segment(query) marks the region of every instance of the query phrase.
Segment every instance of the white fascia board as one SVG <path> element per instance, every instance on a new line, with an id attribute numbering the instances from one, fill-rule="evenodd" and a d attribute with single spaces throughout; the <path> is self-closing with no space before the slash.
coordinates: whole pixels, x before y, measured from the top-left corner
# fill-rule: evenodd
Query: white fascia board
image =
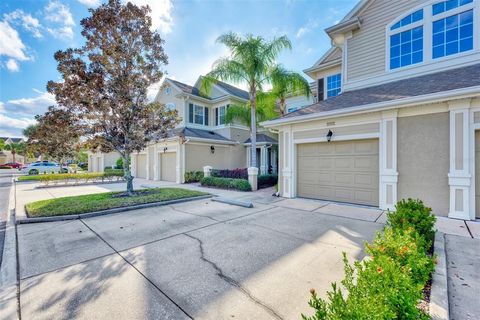
<path id="1" fill-rule="evenodd" d="M 324 69 L 330 68 L 334 66 L 341 65 L 342 61 L 342 58 L 337 58 L 337 59 L 324 63 L 320 65 L 317 65 L 307 69 L 303 70 L 303 72 L 310 76 L 313 80 L 315 78 L 310 75 L 311 72 L 316 72 L 320 71 Z"/>
<path id="2" fill-rule="evenodd" d="M 233 145 L 237 144 L 236 142 L 232 141 L 227 141 L 211 139 L 200 138 L 185 136 L 186 140 L 188 140 L 196 142 L 203 142 L 211 144 L 218 144 Z"/>
<path id="3" fill-rule="evenodd" d="M 399 99 L 376 103 L 366 105 L 357 107 L 352 107 L 329 111 L 325 112 L 321 112 L 281 119 L 268 121 L 260 123 L 263 127 L 270 128 L 282 125 L 296 123 L 305 122 L 319 119 L 323 119 L 335 117 L 342 115 L 351 115 L 368 112 L 407 107 L 421 103 L 434 103 L 444 101 L 445 99 L 454 98 L 459 99 L 472 97 L 480 95 L 480 85 L 471 87 L 448 91 L 444 92 Z"/>

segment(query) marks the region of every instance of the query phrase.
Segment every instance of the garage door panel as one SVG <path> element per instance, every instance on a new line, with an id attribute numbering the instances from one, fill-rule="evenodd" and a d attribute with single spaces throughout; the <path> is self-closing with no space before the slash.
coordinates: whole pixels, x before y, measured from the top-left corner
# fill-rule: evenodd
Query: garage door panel
<path id="1" fill-rule="evenodd" d="M 165 181 L 176 182 L 176 154 L 177 153 L 174 152 L 170 153 L 165 153 L 161 154 L 161 180 Z"/>
<path id="2" fill-rule="evenodd" d="M 302 144 L 297 146 L 297 194 L 302 197 L 348 202 L 370 205 L 378 205 L 379 166 L 378 161 L 378 138 L 369 140 L 336 142 L 324 143 Z M 313 155 L 314 150 L 318 152 Z"/>
<path id="3" fill-rule="evenodd" d="M 145 154 L 138 154 L 137 157 L 137 177 L 140 178 L 146 179 L 147 177 L 147 155 Z"/>

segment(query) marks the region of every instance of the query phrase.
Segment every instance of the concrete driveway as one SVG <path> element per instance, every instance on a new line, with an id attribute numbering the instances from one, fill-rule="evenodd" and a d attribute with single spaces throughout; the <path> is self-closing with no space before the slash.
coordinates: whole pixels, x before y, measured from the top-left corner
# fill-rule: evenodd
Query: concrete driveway
<path id="1" fill-rule="evenodd" d="M 342 252 L 347 252 L 350 259 L 362 259 L 364 241 L 371 240 L 375 232 L 383 226 L 378 222 L 381 212 L 374 209 L 335 205 L 318 201 L 277 199 L 262 193 L 238 194 L 238 198 L 254 200 L 255 208 L 249 209 L 205 200 L 201 200 L 164 207 L 151 208 L 80 220 L 20 225 L 18 227 L 21 315 L 23 319 L 279 319 L 298 319 L 301 313 L 312 313 L 307 304 L 310 287 L 321 293 L 330 288 L 330 282 L 343 278 Z"/>

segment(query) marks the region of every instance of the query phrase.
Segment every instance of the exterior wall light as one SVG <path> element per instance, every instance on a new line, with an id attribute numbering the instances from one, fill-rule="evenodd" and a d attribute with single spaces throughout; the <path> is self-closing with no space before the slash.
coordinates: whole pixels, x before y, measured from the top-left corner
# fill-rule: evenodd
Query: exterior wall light
<path id="1" fill-rule="evenodd" d="M 333 135 L 333 132 L 330 130 L 329 130 L 326 136 L 327 142 L 330 142 Z"/>
<path id="2" fill-rule="evenodd" d="M 210 146 L 210 150 L 213 155 L 215 152 L 215 148 L 212 144 L 212 146 Z"/>
<path id="3" fill-rule="evenodd" d="M 167 147 L 166 147 L 165 148 L 164 146 L 163 151 L 165 154 L 168 149 Z"/>

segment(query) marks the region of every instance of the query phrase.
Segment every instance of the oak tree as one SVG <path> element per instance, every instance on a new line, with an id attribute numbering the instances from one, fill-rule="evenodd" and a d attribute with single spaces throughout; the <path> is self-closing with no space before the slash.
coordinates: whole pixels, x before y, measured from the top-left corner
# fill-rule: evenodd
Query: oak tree
<path id="1" fill-rule="evenodd" d="M 163 50 L 164 41 L 157 31 L 152 31 L 152 24 L 149 6 L 138 7 L 130 2 L 123 4 L 118 0 L 111 0 L 97 8 L 88 10 L 91 15 L 81 21 L 82 33 L 86 43 L 81 47 L 56 52 L 55 57 L 58 63 L 58 70 L 62 77 L 61 81 L 48 83 L 48 91 L 54 94 L 59 106 L 74 114 L 83 129 L 81 134 L 91 141 L 96 141 L 103 149 L 108 148 L 116 150 L 124 160 L 124 176 L 127 182 L 127 195 L 133 194 L 133 179 L 130 169 L 130 154 L 144 150 L 148 143 L 166 137 L 168 130 L 173 129 L 179 121 L 177 111 L 169 110 L 159 103 L 149 103 L 147 96 L 147 88 L 161 79 L 163 66 L 167 64 L 167 56 Z"/>

